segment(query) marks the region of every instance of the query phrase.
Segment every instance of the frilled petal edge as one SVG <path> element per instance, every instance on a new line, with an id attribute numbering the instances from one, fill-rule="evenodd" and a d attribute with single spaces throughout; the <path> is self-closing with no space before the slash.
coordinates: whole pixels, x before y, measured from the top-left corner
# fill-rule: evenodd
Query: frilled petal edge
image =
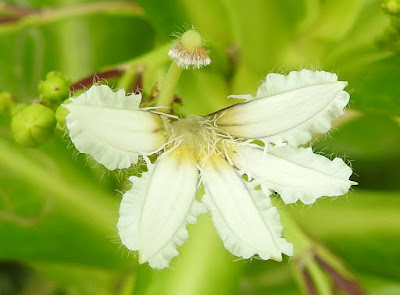
<path id="1" fill-rule="evenodd" d="M 94 85 L 87 91 L 75 98 L 71 98 L 72 103 L 63 105 L 69 112 L 66 117 L 67 127 L 69 131 L 69 135 L 76 148 L 82 153 L 89 154 L 99 163 L 104 165 L 107 169 L 112 170 L 118 168 L 127 168 L 132 164 L 137 162 L 139 154 L 148 155 L 158 150 L 164 143 L 164 128 L 162 120 L 159 115 L 138 108 L 140 101 L 140 94 L 133 94 L 126 97 L 123 89 L 115 92 L 105 85 Z"/>
<path id="2" fill-rule="evenodd" d="M 196 223 L 196 216 L 206 212 L 206 208 L 194 199 L 197 186 L 198 173 L 195 163 L 184 158 L 179 158 L 175 153 L 161 155 L 154 164 L 148 163 L 148 172 L 144 173 L 141 178 L 135 177 L 130 178 L 133 184 L 132 189 L 123 196 L 120 208 L 120 216 L 117 226 L 122 243 L 129 249 L 133 251 L 139 250 L 139 263 L 148 262 L 152 268 L 161 269 L 169 266 L 171 259 L 178 255 L 177 248 L 183 245 L 188 237 L 187 225 Z"/>
<path id="3" fill-rule="evenodd" d="M 331 127 L 331 121 L 343 114 L 343 111 L 349 100 L 349 94 L 343 90 L 348 82 L 339 81 L 336 74 L 320 71 L 301 70 L 292 72 L 288 75 L 272 74 L 267 75 L 266 80 L 259 88 L 256 97 L 249 99 L 245 102 L 237 104 L 220 111 L 216 115 L 216 125 L 225 132 L 237 137 L 256 139 L 277 144 L 288 143 L 294 146 L 308 142 L 314 133 L 326 133 Z"/>
<path id="4" fill-rule="evenodd" d="M 272 207 L 270 200 L 264 193 L 259 190 L 255 190 L 247 186 L 245 181 L 238 174 L 233 167 L 228 164 L 223 158 L 214 157 L 202 166 L 202 181 L 206 192 L 202 200 L 205 205 L 210 209 L 214 225 L 226 249 L 234 255 L 247 259 L 257 254 L 263 260 L 273 259 L 278 261 L 282 260 L 282 253 L 290 256 L 293 255 L 293 246 L 281 237 L 282 228 L 279 215 L 275 207 Z"/>
<path id="5" fill-rule="evenodd" d="M 314 154 L 311 148 L 296 148 L 289 146 L 269 146 L 265 149 L 257 146 L 246 146 L 242 145 L 234 148 L 230 154 L 230 158 L 241 173 L 247 174 L 249 178 L 255 179 L 256 183 L 261 184 L 264 191 L 269 189 L 278 192 L 286 204 L 293 203 L 299 200 L 306 204 L 310 204 L 315 202 L 317 198 L 324 196 L 338 196 L 346 194 L 352 185 L 357 184 L 348 179 L 352 174 L 352 169 L 339 158 L 332 160 L 318 154 Z"/>

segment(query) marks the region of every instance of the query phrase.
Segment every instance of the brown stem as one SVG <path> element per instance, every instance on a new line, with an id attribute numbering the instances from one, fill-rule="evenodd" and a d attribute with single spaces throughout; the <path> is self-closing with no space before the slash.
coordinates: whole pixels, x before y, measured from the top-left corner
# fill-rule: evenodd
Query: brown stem
<path id="1" fill-rule="evenodd" d="M 4 12 L 7 14 L 15 16 L 23 16 L 33 14 L 37 12 L 37 10 L 31 8 L 23 7 L 5 3 L 1 3 L 3 4 L 0 4 L 0 11 Z"/>
<path id="2" fill-rule="evenodd" d="M 318 256 L 316 254 L 315 259 L 323 268 L 330 276 L 333 280 L 335 286 L 337 286 L 348 294 L 351 295 L 365 295 L 364 291 L 362 290 L 360 286 L 357 282 L 346 279 L 342 276 L 334 269 L 331 266 Z"/>
<path id="3" fill-rule="evenodd" d="M 304 267 L 301 271 L 304 279 L 306 288 L 309 295 L 318 295 L 317 291 L 309 274 L 305 268 Z"/>
<path id="4" fill-rule="evenodd" d="M 8 17 L 1 17 L 0 20 L 0 24 L 3 23 L 10 23 L 18 21 L 21 18 L 18 16 L 10 16 Z"/>
<path id="5" fill-rule="evenodd" d="M 88 88 L 92 85 L 99 82 L 99 81 L 114 78 L 120 77 L 124 72 L 123 70 L 118 69 L 115 69 L 111 70 L 97 73 L 89 76 L 75 83 L 70 87 L 71 91 L 74 91 Z"/>

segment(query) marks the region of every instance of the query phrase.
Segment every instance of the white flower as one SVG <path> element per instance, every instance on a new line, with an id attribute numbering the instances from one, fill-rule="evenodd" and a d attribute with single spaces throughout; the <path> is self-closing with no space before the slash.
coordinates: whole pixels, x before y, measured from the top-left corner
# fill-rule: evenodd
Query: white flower
<path id="1" fill-rule="evenodd" d="M 188 237 L 187 224 L 194 224 L 198 215 L 210 210 L 213 222 L 227 250 L 233 254 L 246 259 L 256 255 L 263 259 L 282 260 L 282 254 L 293 255 L 293 246 L 281 237 L 282 228 L 277 210 L 272 206 L 269 196 L 273 190 L 279 194 L 285 203 L 293 203 L 299 200 L 309 205 L 321 196 L 338 196 L 347 193 L 352 183 L 349 178 L 353 171 L 338 157 L 332 161 L 320 155 L 314 154 L 310 148 L 297 147 L 310 140 L 313 133 L 324 133 L 330 129 L 330 121 L 341 115 L 349 99 L 349 94 L 343 90 L 347 83 L 338 81 L 335 74 L 319 71 L 302 70 L 288 75 L 269 74 L 254 98 L 249 95 L 239 96 L 248 100 L 206 116 L 175 120 L 146 109 L 139 109 L 141 94 L 124 95 L 124 91 L 113 92 L 108 86 L 94 86 L 64 106 L 69 112 L 66 119 L 72 142 L 80 152 L 89 154 L 97 161 L 109 169 L 126 168 L 138 161 L 138 155 L 144 155 L 149 169 L 140 177 L 130 177 L 134 187 L 123 195 L 117 228 L 122 242 L 129 250 L 139 251 L 140 263 L 147 262 L 154 268 L 166 268 L 173 257 L 178 255 L 178 249 Z M 200 182 L 204 187 L 205 193 L 200 202 L 194 197 Z M 153 164 L 145 156 L 160 151 L 164 151 Z M 254 144 L 253 139 L 265 142 L 265 147 Z M 243 179 L 243 174 L 247 175 L 248 182 Z"/>

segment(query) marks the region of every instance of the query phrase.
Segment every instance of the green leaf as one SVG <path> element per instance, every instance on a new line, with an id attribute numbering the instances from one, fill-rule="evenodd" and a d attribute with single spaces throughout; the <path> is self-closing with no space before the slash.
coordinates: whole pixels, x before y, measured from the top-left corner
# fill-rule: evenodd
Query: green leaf
<path id="1" fill-rule="evenodd" d="M 366 274 L 361 274 L 360 279 L 363 285 L 365 285 L 369 292 L 368 294 L 373 295 L 396 295 L 400 293 L 400 284 L 398 280 L 392 280 L 384 279 L 378 276 L 374 276 Z"/>
<path id="2" fill-rule="evenodd" d="M 397 84 L 397 77 L 400 76 L 400 56 L 395 56 L 355 69 L 351 72 L 344 72 L 342 78 L 349 81 L 349 85 L 353 89 L 352 93 L 351 106 L 352 108 L 366 112 L 378 113 L 396 116 L 400 115 L 400 100 L 398 99 L 400 95 L 400 90 Z"/>
<path id="3" fill-rule="evenodd" d="M 182 5 L 188 18 L 188 24 L 194 26 L 196 30 L 200 33 L 205 41 L 206 49 L 210 49 L 209 52 L 211 59 L 213 63 L 220 63 L 226 56 L 226 52 L 232 44 L 233 40 L 232 31 L 230 27 L 230 20 L 227 11 L 221 1 L 209 0 L 196 1 L 188 0 L 181 0 Z M 212 58 L 217 55 L 219 58 Z M 211 43 L 212 48 L 208 48 Z M 207 15 L 207 17 L 203 16 Z"/>
<path id="4" fill-rule="evenodd" d="M 169 39 L 173 34 L 177 33 L 184 32 L 185 28 L 191 25 L 188 21 L 181 4 L 179 0 L 160 1 L 156 0 L 138 0 L 138 2 L 144 10 L 149 20 L 156 30 L 161 40 L 165 41 Z"/>
<path id="5" fill-rule="evenodd" d="M 106 269 L 70 264 L 59 264 L 35 263 L 31 265 L 39 274 L 56 283 L 58 288 L 74 294 L 84 295 L 89 294 L 106 295 L 110 294 L 117 295 L 122 295 L 129 294 L 134 281 L 134 276 L 132 273 L 128 272 L 111 271 Z"/>
<path id="6" fill-rule="evenodd" d="M 398 168 L 400 161 L 400 130 L 399 126 L 392 118 L 382 115 L 377 115 L 369 114 L 360 117 L 350 122 L 343 126 L 337 131 L 330 132 L 330 136 L 316 142 L 312 146 L 318 151 L 322 151 L 323 155 L 339 156 L 350 162 L 354 171 L 353 180 L 359 183 L 358 188 L 369 189 L 375 189 L 400 190 L 400 184 L 398 180 L 400 177 L 400 171 Z"/>
<path id="7" fill-rule="evenodd" d="M 282 51 L 293 36 L 296 28 L 296 23 L 301 19 L 304 8 L 302 1 L 270 1 L 258 0 L 249 2 L 238 0 L 231 1 L 225 0 L 223 2 L 227 11 L 234 40 L 240 49 L 240 53 L 241 61 L 251 69 L 258 73 L 264 73 L 267 69 L 272 67 L 281 66 L 280 61 L 282 57 Z"/>
<path id="8" fill-rule="evenodd" d="M 59 155 L 57 161 L 43 153 L 36 150 L 20 148 L 13 143 L 1 139 L 0 144 L 0 171 L 8 171 L 0 175 L 1 190 L 0 195 L 0 233 L 2 240 L 0 247 L 0 258 L 17 260 L 53 263 L 70 263 L 114 269 L 124 268 L 133 261 L 123 257 L 115 226 L 117 217 L 119 198 L 115 193 L 111 193 L 106 187 L 93 176 L 89 177 L 80 170 L 82 166 L 76 164 L 71 158 L 71 153 L 65 153 L 65 145 L 59 146 L 63 150 L 57 150 L 56 146 L 52 147 L 54 153 Z M 69 164 L 61 159 L 60 155 L 69 158 Z"/>

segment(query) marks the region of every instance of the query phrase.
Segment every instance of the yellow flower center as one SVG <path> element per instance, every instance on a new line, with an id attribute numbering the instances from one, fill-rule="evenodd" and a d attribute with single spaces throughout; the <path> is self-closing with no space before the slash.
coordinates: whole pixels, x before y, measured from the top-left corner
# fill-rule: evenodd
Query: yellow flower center
<path id="1" fill-rule="evenodd" d="M 225 138 L 224 134 L 220 133 L 214 125 L 214 121 L 208 118 L 195 117 L 181 120 L 166 124 L 166 128 L 170 143 L 167 146 L 167 151 L 176 148 L 176 153 L 174 150 L 174 155 L 181 157 L 188 157 L 196 161 L 200 164 L 205 161 L 212 155 L 224 155 L 221 145 Z"/>

